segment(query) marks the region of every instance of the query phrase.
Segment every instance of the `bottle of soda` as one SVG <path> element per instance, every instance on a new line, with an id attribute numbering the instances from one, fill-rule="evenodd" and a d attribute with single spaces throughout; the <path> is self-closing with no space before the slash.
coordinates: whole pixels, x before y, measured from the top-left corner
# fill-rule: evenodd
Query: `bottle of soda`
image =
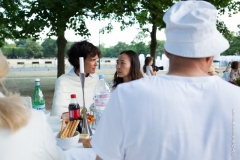
<path id="1" fill-rule="evenodd" d="M 80 111 L 80 107 L 78 103 L 77 102 L 76 98 L 76 94 L 71 94 L 71 98 L 70 103 L 68 107 L 69 111 L 69 121 L 80 120 L 80 122 L 77 128 L 77 132 L 78 130 L 81 134 L 81 129 L 82 131 L 81 127 L 80 123 L 81 123 Z"/>
<path id="2" fill-rule="evenodd" d="M 43 94 L 40 88 L 40 80 L 41 79 L 37 78 L 35 80 L 35 87 L 33 96 L 32 101 L 32 105 L 33 109 L 41 110 L 45 110 L 45 102 Z"/>
<path id="3" fill-rule="evenodd" d="M 94 93 L 94 105 L 96 108 L 96 126 L 97 126 L 104 111 L 110 97 L 111 90 L 109 86 L 105 81 L 104 79 L 104 75 L 102 74 L 99 75 L 99 80 L 96 85 Z"/>

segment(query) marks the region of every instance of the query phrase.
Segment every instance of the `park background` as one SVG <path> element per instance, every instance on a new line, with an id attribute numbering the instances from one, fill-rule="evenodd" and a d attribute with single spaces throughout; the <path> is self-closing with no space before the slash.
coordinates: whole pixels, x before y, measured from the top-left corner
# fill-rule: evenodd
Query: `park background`
<path id="1" fill-rule="evenodd" d="M 3 53 L 8 59 L 10 72 L 5 81 L 6 86 L 10 91 L 22 93 L 22 95 L 31 96 L 34 88 L 34 78 L 41 78 L 41 87 L 47 103 L 47 109 L 51 109 L 51 103 L 56 79 L 63 74 L 68 72 L 70 68 L 69 64 L 64 65 L 65 61 L 67 57 L 66 52 L 74 41 L 86 39 L 99 47 L 104 58 L 117 58 L 121 51 L 130 49 L 135 51 L 138 55 L 142 54 L 146 56 L 149 54 L 156 59 L 157 55 L 162 59 L 165 38 L 164 33 L 165 25 L 162 19 L 164 14 L 172 5 L 179 1 L 173 0 L 162 1 L 150 0 L 146 1 L 140 0 L 110 0 L 106 1 L 98 0 L 89 0 L 88 3 L 74 0 L 70 1 L 56 0 L 52 1 L 46 0 L 13 0 L 15 1 L 0 0 L 0 46 Z M 217 28 L 228 40 L 230 44 L 230 48 L 221 55 L 240 56 L 240 0 L 223 0 L 219 1 L 211 0 L 207 1 L 211 3 L 218 9 L 217 24 Z M 105 74 L 107 81 L 111 80 L 115 71 L 113 64 L 110 68 L 102 63 L 102 67 L 96 72 Z M 217 76 L 221 76 L 224 67 L 217 68 L 221 73 Z M 56 66 L 52 63 L 56 58 L 59 64 Z M 165 74 L 167 71 L 160 71 L 156 74 Z M 33 65 L 33 61 L 38 63 Z M 46 61 L 51 62 L 46 64 Z"/>

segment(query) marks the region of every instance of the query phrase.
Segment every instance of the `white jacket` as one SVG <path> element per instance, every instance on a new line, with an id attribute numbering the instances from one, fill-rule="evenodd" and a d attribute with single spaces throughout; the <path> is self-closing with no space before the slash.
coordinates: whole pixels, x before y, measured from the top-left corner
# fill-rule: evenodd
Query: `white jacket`
<path id="1" fill-rule="evenodd" d="M 64 112 L 68 112 L 68 106 L 70 102 L 70 95 L 72 94 L 76 94 L 76 98 L 78 102 L 81 107 L 83 106 L 82 89 L 80 79 L 80 77 L 75 74 L 74 69 L 73 69 L 67 74 L 65 74 L 61 76 L 56 80 L 55 89 L 53 100 L 51 116 L 61 115 Z M 93 102 L 94 91 L 96 84 L 98 81 L 98 74 L 91 74 L 87 77 L 85 77 L 85 86 L 84 90 L 85 96 L 85 104 L 88 109 L 90 106 L 94 101 Z"/>

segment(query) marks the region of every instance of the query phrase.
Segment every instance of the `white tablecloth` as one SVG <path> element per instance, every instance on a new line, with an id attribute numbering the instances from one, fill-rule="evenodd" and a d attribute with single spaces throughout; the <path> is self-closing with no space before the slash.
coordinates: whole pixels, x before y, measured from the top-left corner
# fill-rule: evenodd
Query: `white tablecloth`
<path id="1" fill-rule="evenodd" d="M 68 150 L 64 150 L 65 155 L 66 153 L 67 160 L 94 160 L 96 159 L 96 155 L 92 148 L 84 148 L 82 145 L 82 143 L 78 143 L 76 146 Z M 49 118 L 48 116 L 48 121 L 53 131 L 54 132 L 58 132 L 61 128 L 61 124 L 60 117 L 58 116 L 50 116 Z"/>
<path id="2" fill-rule="evenodd" d="M 68 150 L 66 150 L 64 151 L 66 155 L 67 159 L 68 160 L 94 160 L 96 159 L 96 155 L 92 148 L 84 148 L 82 145 L 82 143 L 78 143 L 75 147 Z"/>

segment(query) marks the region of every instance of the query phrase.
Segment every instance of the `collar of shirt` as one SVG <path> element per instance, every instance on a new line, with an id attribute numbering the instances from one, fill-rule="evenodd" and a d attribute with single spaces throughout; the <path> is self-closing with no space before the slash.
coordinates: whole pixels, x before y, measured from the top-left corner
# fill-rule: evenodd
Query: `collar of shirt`
<path id="1" fill-rule="evenodd" d="M 68 74 L 72 76 L 79 76 L 74 72 L 74 68 L 72 68 L 69 72 Z M 93 74 L 89 74 L 88 78 L 89 77 L 93 77 Z"/>

